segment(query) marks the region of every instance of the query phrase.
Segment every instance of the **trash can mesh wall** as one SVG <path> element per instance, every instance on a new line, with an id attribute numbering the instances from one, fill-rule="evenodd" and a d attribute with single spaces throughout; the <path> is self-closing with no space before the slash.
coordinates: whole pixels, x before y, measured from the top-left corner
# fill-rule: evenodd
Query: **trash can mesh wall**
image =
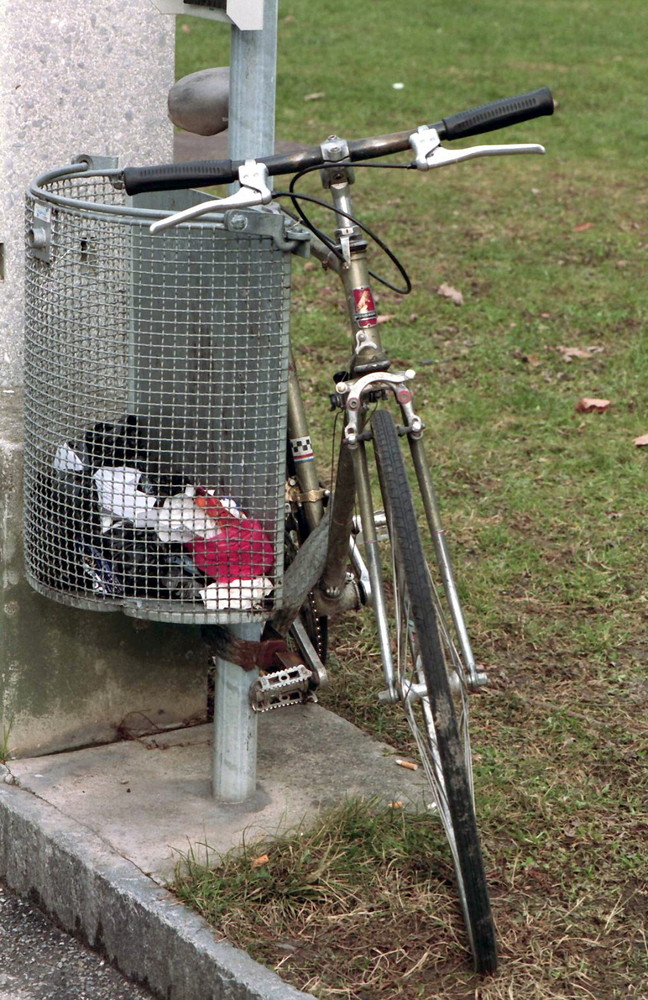
<path id="1" fill-rule="evenodd" d="M 190 623 L 241 622 L 264 615 L 280 601 L 282 572 L 290 256 L 284 241 L 263 233 L 230 231 L 215 221 L 195 223 L 152 237 L 148 228 L 155 215 L 149 207 L 133 209 L 108 179 L 68 176 L 32 187 L 27 203 L 25 523 L 26 568 L 31 583 L 38 591 L 64 603 L 101 610 L 121 609 L 132 616 Z M 273 228 L 269 213 L 240 213 L 248 230 Z"/>

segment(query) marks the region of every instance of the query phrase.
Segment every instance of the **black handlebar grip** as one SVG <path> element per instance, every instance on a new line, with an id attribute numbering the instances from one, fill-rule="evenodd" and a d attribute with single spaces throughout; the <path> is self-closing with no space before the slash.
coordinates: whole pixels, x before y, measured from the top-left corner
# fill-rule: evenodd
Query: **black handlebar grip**
<path id="1" fill-rule="evenodd" d="M 502 99 L 449 116 L 443 120 L 442 138 L 452 140 L 499 129 L 544 115 L 552 115 L 555 107 L 552 95 L 548 87 L 543 87 L 537 90 L 513 97 Z"/>
<path id="2" fill-rule="evenodd" d="M 241 161 L 223 160 L 205 160 L 163 165 L 142 167 L 125 167 L 122 173 L 125 189 L 129 195 L 151 191 L 169 190 L 232 183 L 238 179 L 238 171 Z"/>

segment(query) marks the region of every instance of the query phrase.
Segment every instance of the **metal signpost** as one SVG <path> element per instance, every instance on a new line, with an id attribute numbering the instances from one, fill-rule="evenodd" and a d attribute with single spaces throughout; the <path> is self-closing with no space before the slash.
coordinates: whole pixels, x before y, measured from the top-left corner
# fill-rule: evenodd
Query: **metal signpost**
<path id="1" fill-rule="evenodd" d="M 186 14 L 231 22 L 231 44 L 229 123 L 229 156 L 233 159 L 246 159 L 274 153 L 274 139 L 278 0 L 199 0 L 189 3 L 178 0 L 152 0 L 163 13 Z M 215 799 L 228 802 L 241 802 L 251 797 L 256 790 L 257 716 L 249 707 L 249 688 L 257 677 L 257 672 L 246 673 L 240 667 L 216 657 L 214 677 L 214 739 L 212 782 Z M 235 635 L 244 639 L 257 640 L 261 633 L 257 624 L 232 625 Z"/>

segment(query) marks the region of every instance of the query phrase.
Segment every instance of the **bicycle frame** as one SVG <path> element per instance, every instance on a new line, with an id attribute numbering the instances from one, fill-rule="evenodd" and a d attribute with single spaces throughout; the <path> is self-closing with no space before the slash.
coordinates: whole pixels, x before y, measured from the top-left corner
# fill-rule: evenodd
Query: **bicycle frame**
<path id="1" fill-rule="evenodd" d="M 345 410 L 345 431 L 340 447 L 332 499 L 326 560 L 315 598 L 324 613 L 332 613 L 353 602 L 353 596 L 344 596 L 350 585 L 347 571 L 356 502 L 359 508 L 370 589 L 369 601 L 375 608 L 388 701 L 397 701 L 403 695 L 397 691 L 390 636 L 387 624 L 374 509 L 364 442 L 367 436 L 364 419 L 367 401 L 392 393 L 399 407 L 434 548 L 441 579 L 459 647 L 462 669 L 468 689 L 475 689 L 486 683 L 486 676 L 477 670 L 457 591 L 451 560 L 422 439 L 424 427 L 413 406 L 413 394 L 408 384 L 414 377 L 414 371 L 390 372 L 391 363 L 380 336 L 367 259 L 367 245 L 358 226 L 352 222 L 353 211 L 350 186 L 353 181 L 353 170 L 343 162 L 321 170 L 324 187 L 329 190 L 337 218 L 336 234 L 342 258 L 335 257 L 325 248 L 313 248 L 340 275 L 355 343 L 348 378 L 335 387 L 339 406 Z M 289 435 L 302 504 L 309 530 L 319 523 L 324 513 L 323 498 L 294 360 L 289 377 L 288 412 Z"/>

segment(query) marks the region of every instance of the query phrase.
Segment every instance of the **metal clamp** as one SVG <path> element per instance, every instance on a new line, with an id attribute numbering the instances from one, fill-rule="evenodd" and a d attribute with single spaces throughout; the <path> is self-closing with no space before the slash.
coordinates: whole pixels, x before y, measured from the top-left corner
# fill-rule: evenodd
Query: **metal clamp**
<path id="1" fill-rule="evenodd" d="M 316 502 L 330 495 L 330 491 L 323 488 L 301 491 L 296 480 L 291 479 L 286 484 L 285 493 L 287 502 L 290 503 Z"/>
<path id="2" fill-rule="evenodd" d="M 429 163 L 428 158 L 440 144 L 441 141 L 437 131 L 426 126 L 420 126 L 417 131 L 411 134 L 409 139 L 409 143 L 415 154 L 415 164 L 418 169 L 425 170 L 429 169 Z"/>
<path id="3" fill-rule="evenodd" d="M 209 200 L 155 222 L 150 227 L 150 232 L 154 234 L 165 229 L 172 228 L 184 222 L 212 212 L 222 213 L 232 208 L 247 208 L 269 203 L 272 199 L 272 192 L 268 185 L 268 168 L 264 163 L 251 159 L 246 161 L 239 169 L 238 173 L 241 186 L 234 194 L 221 199 Z"/>
<path id="4" fill-rule="evenodd" d="M 349 149 L 347 141 L 334 135 L 328 138 L 325 142 L 320 145 L 320 150 L 324 161 L 328 163 L 341 161 L 349 157 Z"/>

